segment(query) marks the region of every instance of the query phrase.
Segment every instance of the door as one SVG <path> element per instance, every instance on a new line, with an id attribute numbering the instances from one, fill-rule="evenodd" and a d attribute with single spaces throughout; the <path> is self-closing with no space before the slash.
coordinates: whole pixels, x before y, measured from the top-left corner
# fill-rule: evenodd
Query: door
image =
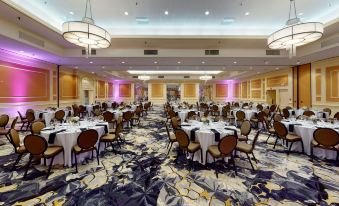
<path id="1" fill-rule="evenodd" d="M 278 105 L 280 105 L 280 108 L 284 108 L 289 105 L 288 90 L 286 89 L 281 89 L 283 90 L 279 90 L 279 100 Z"/>
<path id="2" fill-rule="evenodd" d="M 266 93 L 266 102 L 269 104 L 276 104 L 276 90 L 267 90 Z"/>
<path id="3" fill-rule="evenodd" d="M 89 104 L 89 91 L 88 90 L 84 90 L 84 104 L 87 105 Z"/>
<path id="4" fill-rule="evenodd" d="M 310 108 L 311 106 L 311 66 L 310 64 L 300 65 L 298 72 L 298 84 L 299 108 L 303 107 L 305 106 Z"/>

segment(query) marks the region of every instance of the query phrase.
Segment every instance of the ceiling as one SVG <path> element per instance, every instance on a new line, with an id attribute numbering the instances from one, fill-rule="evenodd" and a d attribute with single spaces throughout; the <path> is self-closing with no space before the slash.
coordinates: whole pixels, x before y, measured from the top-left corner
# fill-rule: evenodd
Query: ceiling
<path id="1" fill-rule="evenodd" d="M 92 5 L 93 17 L 97 24 L 110 32 L 112 36 L 134 37 L 143 36 L 221 36 L 227 35 L 236 36 L 266 36 L 285 25 L 285 23 L 288 18 L 289 4 L 290 0 L 189 0 L 93 0 Z M 81 20 L 84 15 L 86 0 L 2 0 L 36 19 L 55 30 L 60 32 L 62 23 L 69 20 Z M 318 21 L 326 23 L 339 17 L 339 0 L 296 0 L 297 14 L 303 21 Z M 135 18 L 148 19 L 148 22 L 143 21 L 138 23 Z M 169 15 L 164 15 L 166 10 Z M 205 15 L 207 11 L 210 15 Z M 124 14 L 128 11 L 128 15 Z"/>
<path id="2" fill-rule="evenodd" d="M 14 36 L 6 36 L 0 30 L 0 49 L 23 56 L 93 73 L 109 79 L 131 79 L 133 75 L 126 70 L 150 71 L 187 71 L 188 75 L 198 79 L 200 75 L 192 75 L 189 71 L 222 71 L 215 79 L 236 79 L 288 68 L 292 65 L 307 63 L 333 57 L 339 56 L 339 0 L 296 0 L 299 17 L 304 21 L 320 21 L 326 24 L 323 38 L 315 43 L 297 49 L 298 56 L 289 59 L 286 50 L 281 50 L 279 56 L 267 56 L 265 52 L 267 48 L 267 36 L 273 31 L 282 27 L 286 22 L 288 15 L 289 0 L 178 0 L 93 0 L 93 16 L 97 24 L 110 31 L 112 38 L 111 46 L 107 49 L 97 50 L 97 55 L 87 57 L 81 54 L 81 48 L 73 45 L 63 39 L 60 30 L 61 24 L 67 20 L 80 20 L 84 12 L 85 0 L 1 0 L 0 5 L 0 19 L 10 22 L 17 27 L 19 31 L 24 30 L 38 38 L 51 43 L 50 48 L 43 48 L 18 39 Z M 325 48 L 320 47 L 320 42 L 328 39 L 337 39 L 337 43 Z M 219 56 L 207 56 L 203 53 L 205 49 L 216 49 L 221 51 Z M 160 53 L 156 56 L 147 56 L 143 54 L 144 49 L 157 49 Z M 147 17 L 150 21 L 146 24 L 139 24 L 135 21 L 135 17 Z M 234 22 L 222 23 L 224 18 L 233 19 Z M 173 79 L 183 78 L 176 75 L 165 75 Z M 169 11 L 168 15 L 164 15 L 164 11 Z M 209 15 L 205 15 L 205 11 L 209 11 Z M 249 11 L 249 15 L 244 14 Z M 128 15 L 123 14 L 127 11 Z"/>

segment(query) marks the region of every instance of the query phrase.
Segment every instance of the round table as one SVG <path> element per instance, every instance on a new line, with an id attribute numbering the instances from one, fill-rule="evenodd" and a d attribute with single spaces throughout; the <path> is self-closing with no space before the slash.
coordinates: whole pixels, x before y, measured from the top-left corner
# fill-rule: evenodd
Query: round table
<path id="1" fill-rule="evenodd" d="M 339 129 L 339 123 L 333 124 L 329 123 L 321 122 L 315 125 L 312 121 L 302 120 L 283 120 L 282 122 L 285 126 L 288 129 L 289 133 L 293 133 L 301 137 L 303 142 L 304 148 L 304 152 L 308 155 L 312 154 L 311 153 L 311 143 L 313 139 L 313 134 L 317 127 L 323 127 L 335 129 L 338 133 Z M 320 149 L 322 148 L 314 148 L 313 155 L 323 159 L 325 158 L 328 159 L 336 159 L 336 153 L 335 151 Z M 301 152 L 302 148 L 300 143 L 295 143 L 297 144 L 293 144 L 291 150 L 293 151 L 297 151 Z M 290 129 L 290 125 L 294 125 L 293 128 L 294 128 L 292 132 Z"/>
<path id="2" fill-rule="evenodd" d="M 56 110 L 41 110 L 43 111 L 39 110 L 36 110 L 34 111 L 35 119 L 39 119 L 40 114 L 42 114 L 42 119 L 46 120 L 45 121 L 46 126 L 49 126 L 52 119 L 54 119 L 55 115 L 56 112 L 60 110 L 60 109 Z M 73 113 L 73 111 L 71 110 L 64 109 L 65 114 L 64 119 L 65 120 L 66 120 L 69 114 L 70 111 L 72 115 Z"/>
<path id="3" fill-rule="evenodd" d="M 96 146 L 98 146 L 98 143 L 101 136 L 105 134 L 105 126 L 95 126 L 98 124 L 105 124 L 109 128 L 108 122 L 96 121 L 79 121 L 80 125 L 74 125 L 67 123 L 61 124 L 63 125 L 56 126 L 54 130 L 49 130 L 48 126 L 45 131 L 41 131 L 41 136 L 45 138 L 48 142 L 51 132 L 59 131 L 66 128 L 66 131 L 58 133 L 56 135 L 54 143 L 48 145 L 56 145 L 64 147 L 64 157 L 62 157 L 62 153 L 58 154 L 53 161 L 53 165 L 58 164 L 64 164 L 65 166 L 72 167 L 71 159 L 72 149 L 77 143 L 78 136 L 81 132 L 80 128 L 95 129 L 98 133 L 99 137 Z M 77 161 L 80 162 L 87 157 L 91 157 L 91 153 L 90 152 L 86 153 L 83 153 L 78 156 Z M 104 144 L 102 144 L 100 150 L 101 152 L 104 148 Z"/>
<path id="4" fill-rule="evenodd" d="M 199 130 L 195 131 L 195 141 L 200 143 L 202 149 L 203 157 L 203 162 L 201 162 L 201 154 L 200 152 L 196 152 L 194 156 L 194 160 L 198 161 L 203 164 L 213 162 L 212 156 L 208 155 L 208 156 L 207 162 L 205 158 L 205 155 L 207 150 L 209 146 L 218 144 L 218 141 L 215 141 L 215 135 L 213 131 L 210 130 L 213 129 L 217 130 L 220 134 L 220 139 L 227 135 L 233 135 L 234 131 L 225 129 L 226 127 L 232 129 L 237 129 L 233 126 L 226 126 L 226 122 L 210 122 L 209 125 L 205 124 L 202 122 L 197 121 L 193 120 L 189 120 L 187 124 L 190 126 L 182 126 L 182 128 L 191 139 L 191 130 L 195 128 L 199 128 Z"/>

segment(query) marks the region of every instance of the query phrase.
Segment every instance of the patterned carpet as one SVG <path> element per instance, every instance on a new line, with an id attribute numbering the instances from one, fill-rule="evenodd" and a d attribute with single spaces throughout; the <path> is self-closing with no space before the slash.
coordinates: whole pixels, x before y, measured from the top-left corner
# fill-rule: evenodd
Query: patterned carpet
<path id="1" fill-rule="evenodd" d="M 244 154 L 235 160 L 238 173 L 236 177 L 231 167 L 219 165 L 219 169 L 221 173 L 217 179 L 214 172 L 214 164 L 202 165 L 196 162 L 192 171 L 188 171 L 189 166 L 185 158 L 181 156 L 177 165 L 174 161 L 177 153 L 175 144 L 170 156 L 166 157 L 168 139 L 165 128 L 161 123 L 164 119 L 159 107 L 150 112 L 142 121 L 140 127 L 134 127 L 130 133 L 125 133 L 123 137 L 126 141 L 121 149 L 116 148 L 117 154 L 107 151 L 102 153 L 100 159 L 100 167 L 95 160 L 89 160 L 79 167 L 79 173 L 74 174 L 74 168 L 64 168 L 60 166 L 53 169 L 50 177 L 46 180 L 45 175 L 46 167 L 39 165 L 34 165 L 26 180 L 22 180 L 24 171 L 23 166 L 28 162 L 28 157 L 24 157 L 16 171 L 11 173 L 10 169 L 16 157 L 10 144 L 0 145 L 0 205 L 129 205 L 133 206 L 140 205 L 245 205 L 339 205 L 339 162 L 310 161 L 308 156 L 293 153 L 287 155 L 283 147 L 279 146 L 274 150 L 271 142 L 265 143 L 267 135 L 261 134 L 256 146 L 255 155 L 259 161 L 255 166 L 257 170 L 253 172 Z M 249 139 L 253 139 L 254 130 Z"/>

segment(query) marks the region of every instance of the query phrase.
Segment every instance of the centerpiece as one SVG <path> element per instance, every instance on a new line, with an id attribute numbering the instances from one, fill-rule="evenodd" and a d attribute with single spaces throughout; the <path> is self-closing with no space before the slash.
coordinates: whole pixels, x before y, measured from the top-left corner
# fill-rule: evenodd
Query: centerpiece
<path id="1" fill-rule="evenodd" d="M 313 123 L 316 124 L 317 124 L 318 119 L 317 116 L 313 115 L 309 117 L 310 121 L 311 119 Z"/>
<path id="2" fill-rule="evenodd" d="M 77 116 L 73 116 L 75 117 L 72 117 L 69 119 L 70 123 L 77 124 L 79 122 L 80 118 Z"/>
<path id="3" fill-rule="evenodd" d="M 205 117 L 202 117 L 201 119 L 201 123 L 202 122 L 207 125 L 209 124 L 209 119 Z"/>

